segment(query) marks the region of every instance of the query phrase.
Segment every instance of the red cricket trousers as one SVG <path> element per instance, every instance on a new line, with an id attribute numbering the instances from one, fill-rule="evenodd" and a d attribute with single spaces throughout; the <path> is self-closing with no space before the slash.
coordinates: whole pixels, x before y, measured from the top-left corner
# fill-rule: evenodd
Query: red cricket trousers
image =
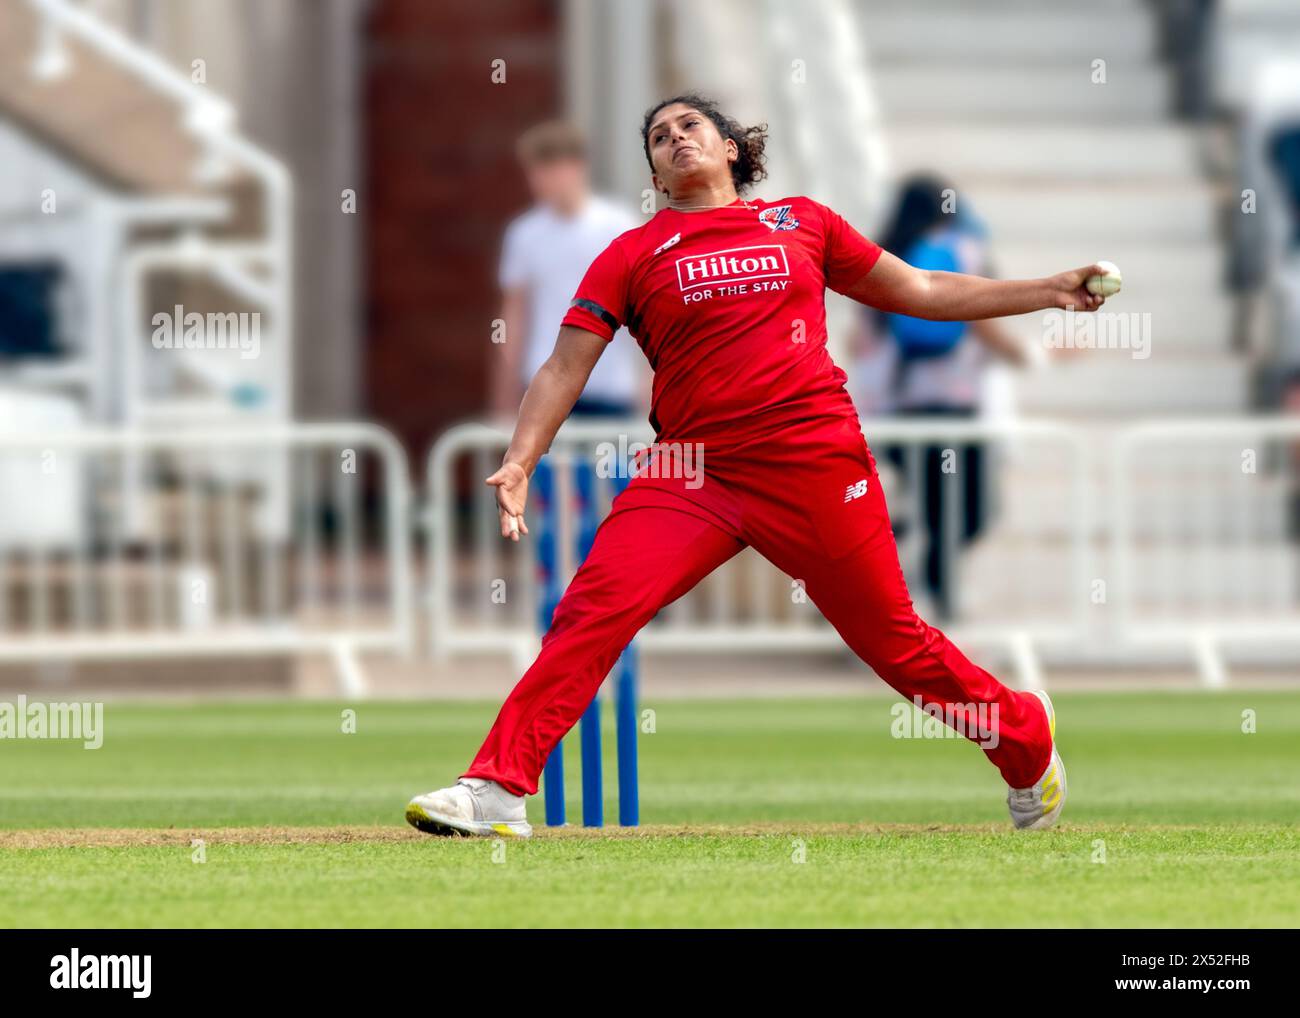
<path id="1" fill-rule="evenodd" d="M 770 437 L 712 453 L 708 442 L 692 446 L 693 456 L 674 455 L 671 445 L 615 499 L 590 551 L 557 607 L 538 656 L 505 701 L 488 736 L 464 776 L 492 779 L 516 794 L 535 794 L 548 754 L 581 717 L 620 654 L 637 632 L 658 612 L 748 545 L 798 582 L 851 649 L 886 682 L 909 699 L 917 697 L 949 718 L 949 706 L 984 705 L 997 730 L 983 750 L 1013 788 L 1032 786 L 1049 764 L 1050 738 L 1044 709 L 1032 694 L 1013 691 L 966 658 L 941 632 L 918 618 L 907 590 L 875 464 L 855 418 L 835 418 L 807 421 Z"/>

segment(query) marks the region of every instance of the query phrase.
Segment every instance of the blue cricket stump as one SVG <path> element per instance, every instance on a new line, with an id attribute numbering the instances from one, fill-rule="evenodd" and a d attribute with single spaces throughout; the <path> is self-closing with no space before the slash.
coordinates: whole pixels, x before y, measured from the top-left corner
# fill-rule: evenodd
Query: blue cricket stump
<path id="1" fill-rule="evenodd" d="M 539 626 L 544 633 L 548 628 L 563 591 L 560 574 L 560 511 L 555 471 L 545 456 L 538 463 L 531 485 L 535 501 L 534 525 L 539 571 Z M 615 706 L 620 826 L 636 826 L 639 822 L 639 797 L 637 767 L 636 652 L 630 643 L 615 663 Z M 595 696 L 580 720 L 583 826 L 600 827 L 604 825 L 603 778 L 600 695 Z M 589 554 L 599 522 L 596 506 L 596 475 L 593 463 L 575 458 L 572 477 L 578 512 L 576 542 L 577 561 L 581 562 Z M 559 827 L 566 823 L 563 741 L 558 743 L 548 758 L 543 773 L 546 825 Z M 614 479 L 616 491 L 626 486 L 627 479 Z"/>

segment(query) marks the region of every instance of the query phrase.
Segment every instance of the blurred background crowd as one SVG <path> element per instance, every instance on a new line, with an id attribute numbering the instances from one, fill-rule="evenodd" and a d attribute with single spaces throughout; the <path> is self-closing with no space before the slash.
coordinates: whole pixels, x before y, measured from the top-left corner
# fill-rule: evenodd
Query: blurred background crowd
<path id="1" fill-rule="evenodd" d="M 983 2 L 836 0 L 0 0 L 0 431 L 10 440 L 0 458 L 0 658 L 81 660 L 75 639 L 129 630 L 133 617 L 182 642 L 215 620 L 302 621 L 305 591 L 342 590 L 367 614 L 383 573 L 389 595 L 409 578 L 372 554 L 390 490 L 368 466 L 360 489 L 324 506 L 315 481 L 269 497 L 274 478 L 321 466 L 240 457 L 187 474 L 170 439 L 250 428 L 288 435 L 295 422 L 375 421 L 396 436 L 418 487 L 433 440 L 465 420 L 507 421 L 550 345 L 578 278 L 610 239 L 656 211 L 638 132 L 642 114 L 658 97 L 697 88 L 742 122 L 769 124 L 769 175 L 758 196 L 809 194 L 912 263 L 1011 277 L 1037 276 L 1108 258 L 1126 275 L 1110 349 L 1049 349 L 1050 315 L 936 331 L 827 296 L 832 347 L 864 417 L 893 421 L 1054 419 L 1092 437 L 1141 419 L 1214 422 L 1300 413 L 1300 6 L 1289 0 L 987 0 Z M 1019 489 L 996 477 L 987 439 L 940 439 L 878 442 L 903 485 L 913 485 L 913 587 L 943 617 L 960 616 L 951 549 L 974 540 Z M 1205 485 L 1160 493 L 1149 538 L 1175 533 L 1209 556 L 1198 582 L 1222 589 L 1222 529 L 1277 572 L 1233 580 L 1234 606 L 1251 617 L 1295 621 L 1296 441 L 1284 430 L 1261 440 L 1269 491 L 1212 508 L 1198 531 L 1179 513 Z M 600 363 L 578 410 L 597 417 L 643 417 L 649 372 L 626 331 Z M 156 433 L 160 445 L 139 460 L 110 437 L 72 446 L 74 477 L 24 459 L 86 429 Z M 478 462 L 452 470 L 454 519 L 484 514 L 466 490 Z M 1165 602 L 1186 592 L 1176 546 L 1163 552 Z M 961 487 L 944 503 L 941 460 L 956 445 Z M 490 577 L 456 539 L 448 571 Z M 326 549 L 318 572 L 301 549 L 302 520 Z M 142 492 L 175 495 L 184 528 Z M 247 552 L 213 544 L 246 528 L 255 535 Z M 195 584 L 213 599 L 208 613 L 177 592 Z"/>

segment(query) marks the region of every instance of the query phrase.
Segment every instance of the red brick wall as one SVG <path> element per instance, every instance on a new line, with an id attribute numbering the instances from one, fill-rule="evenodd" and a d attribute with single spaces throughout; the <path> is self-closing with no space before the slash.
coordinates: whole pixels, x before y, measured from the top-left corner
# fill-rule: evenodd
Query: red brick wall
<path id="1" fill-rule="evenodd" d="M 413 456 L 422 456 L 434 436 L 459 419 L 481 412 L 486 403 L 491 320 L 498 314 L 495 268 L 504 224 L 526 205 L 526 194 L 513 159 L 513 142 L 522 129 L 560 111 L 559 3 L 542 0 L 384 0 L 376 5 L 367 27 L 363 142 L 367 181 L 363 197 L 368 229 L 364 255 L 366 277 L 365 394 L 368 415 L 398 432 Z M 506 84 L 492 83 L 492 61 L 506 60 Z"/>

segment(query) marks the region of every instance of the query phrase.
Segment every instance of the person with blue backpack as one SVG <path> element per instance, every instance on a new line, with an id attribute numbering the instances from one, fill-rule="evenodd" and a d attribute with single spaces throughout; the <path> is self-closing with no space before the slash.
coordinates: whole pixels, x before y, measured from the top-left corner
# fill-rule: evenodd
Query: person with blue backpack
<path id="1" fill-rule="evenodd" d="M 981 410 L 986 368 L 995 359 L 1018 365 L 1030 364 L 1032 352 L 1013 337 L 999 321 L 936 321 L 893 313 L 878 315 L 889 349 L 888 410 L 902 417 L 975 418 Z M 926 532 L 923 585 L 938 616 L 949 619 L 956 613 L 954 571 L 956 554 L 980 534 L 990 516 L 989 453 L 982 442 L 886 447 L 883 451 L 917 495 L 916 519 Z M 914 267 L 924 270 L 991 275 L 987 229 L 946 181 L 929 175 L 918 175 L 903 181 L 894 216 L 881 246 Z M 950 496 L 959 501 L 955 511 L 946 504 Z"/>

